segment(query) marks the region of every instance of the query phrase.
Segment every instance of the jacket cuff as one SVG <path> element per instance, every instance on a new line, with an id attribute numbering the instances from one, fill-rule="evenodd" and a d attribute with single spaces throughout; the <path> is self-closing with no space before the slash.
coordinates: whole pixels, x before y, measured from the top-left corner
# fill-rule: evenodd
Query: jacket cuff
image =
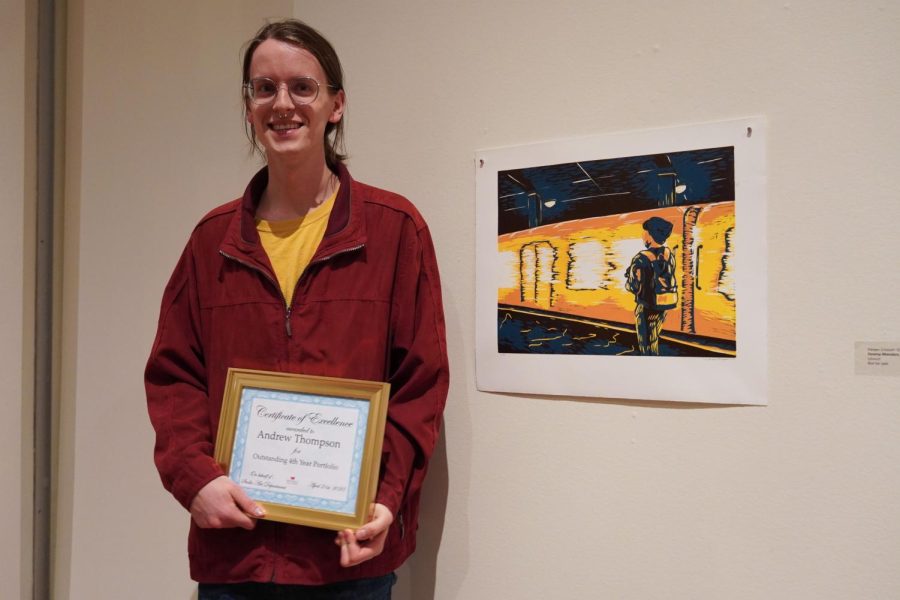
<path id="1" fill-rule="evenodd" d="M 385 486 L 380 486 L 377 494 L 376 495 L 375 502 L 383 505 L 389 509 L 396 520 L 398 517 L 400 506 L 401 497 L 392 490 L 389 489 Z"/>
<path id="2" fill-rule="evenodd" d="M 201 489 L 213 480 L 225 474 L 220 465 L 211 457 L 203 455 L 188 461 L 184 464 L 182 473 L 174 483 L 171 493 L 182 506 L 189 511 L 193 500 Z"/>
<path id="3" fill-rule="evenodd" d="M 382 454 L 381 475 L 375 501 L 390 509 L 395 518 L 398 517 L 409 481 L 410 474 L 416 455 L 416 451 L 405 436 L 397 430 L 389 418 L 386 426 Z"/>

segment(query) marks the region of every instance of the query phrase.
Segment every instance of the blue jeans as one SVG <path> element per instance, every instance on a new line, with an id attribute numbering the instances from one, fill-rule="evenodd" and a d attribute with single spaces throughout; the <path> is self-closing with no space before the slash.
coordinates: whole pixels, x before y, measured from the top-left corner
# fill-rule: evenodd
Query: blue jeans
<path id="1" fill-rule="evenodd" d="M 265 583 L 208 584 L 199 584 L 198 600 L 390 600 L 392 587 L 396 580 L 396 575 L 392 573 L 382 577 L 354 580 L 319 586 L 296 585 Z"/>

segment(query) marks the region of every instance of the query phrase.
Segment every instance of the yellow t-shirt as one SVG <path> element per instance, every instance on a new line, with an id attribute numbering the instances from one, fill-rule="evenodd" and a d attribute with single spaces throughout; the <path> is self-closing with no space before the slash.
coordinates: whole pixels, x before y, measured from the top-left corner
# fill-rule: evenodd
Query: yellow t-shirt
<path id="1" fill-rule="evenodd" d="M 290 306 L 295 288 L 300 277 L 310 262 L 324 235 L 332 208 L 337 195 L 337 189 L 334 194 L 320 206 L 305 216 L 297 219 L 274 221 L 256 219 L 256 226 L 259 233 L 261 242 L 271 262 L 287 305 Z"/>

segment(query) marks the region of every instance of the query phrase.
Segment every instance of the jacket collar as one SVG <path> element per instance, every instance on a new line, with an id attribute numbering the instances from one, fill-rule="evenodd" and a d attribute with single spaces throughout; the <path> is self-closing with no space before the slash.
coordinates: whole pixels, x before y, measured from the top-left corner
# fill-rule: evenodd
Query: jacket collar
<path id="1" fill-rule="evenodd" d="M 337 173 L 340 184 L 338 194 L 331 212 L 323 239 L 313 257 L 313 261 L 338 253 L 365 245 L 366 237 L 363 202 L 359 195 L 354 193 L 355 183 L 344 163 L 337 163 Z M 230 224 L 220 249 L 227 254 L 239 253 L 254 259 L 262 265 L 268 266 L 269 262 L 261 243 L 256 227 L 255 216 L 262 194 L 268 183 L 268 167 L 263 167 L 253 176 L 240 200 L 240 206 Z"/>

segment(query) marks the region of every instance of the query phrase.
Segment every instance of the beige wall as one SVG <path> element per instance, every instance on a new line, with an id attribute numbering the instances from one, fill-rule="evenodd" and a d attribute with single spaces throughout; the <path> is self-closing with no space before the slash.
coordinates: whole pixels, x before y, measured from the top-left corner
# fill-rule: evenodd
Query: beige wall
<path id="1" fill-rule="evenodd" d="M 152 437 L 143 406 L 142 367 L 154 333 L 160 293 L 192 225 L 209 207 L 239 194 L 253 168 L 245 153 L 236 88 L 239 46 L 267 15 L 296 14 L 321 28 L 338 47 L 348 73 L 350 166 L 357 178 L 404 193 L 416 202 L 432 226 L 442 270 L 453 376 L 444 437 L 428 485 L 420 552 L 402 571 L 397 599 L 590 598 L 882 598 L 899 596 L 900 379 L 853 376 L 852 349 L 854 340 L 900 340 L 900 323 L 891 310 L 900 288 L 892 229 L 900 215 L 893 186 L 898 136 L 900 7 L 881 2 L 680 2 L 677 12 L 657 2 L 411 2 L 188 2 L 123 3 L 110 0 L 73 1 L 70 34 L 70 122 L 67 232 L 66 410 L 63 452 L 71 461 L 62 492 L 58 598 L 188 598 L 185 513 L 160 487 L 151 462 Z M 729 408 L 486 394 L 474 390 L 473 154 L 479 148 L 760 114 L 769 118 L 770 407 Z"/>
<path id="2" fill-rule="evenodd" d="M 0 220 L 0 282 L 0 387 L 3 391 L 3 417 L 0 421 L 0 507 L 0 529 L 3 533 L 3 542 L 0 546 L 0 578 L 6 598 L 28 598 L 31 592 L 31 521 L 32 367 L 29 361 L 33 331 L 32 312 L 33 296 L 28 293 L 33 280 L 26 267 L 32 265 L 34 237 L 29 232 L 33 217 L 29 208 L 33 200 L 32 190 L 26 183 L 33 175 L 33 161 L 27 160 L 33 151 L 33 94 L 28 87 L 34 78 L 29 76 L 34 65 L 28 49 L 34 38 L 26 35 L 26 25 L 32 23 L 26 16 L 26 2 L 9 1 L 0 4 L 0 71 L 4 74 L 0 94 L 0 179 L 2 183 L 2 216 Z"/>

